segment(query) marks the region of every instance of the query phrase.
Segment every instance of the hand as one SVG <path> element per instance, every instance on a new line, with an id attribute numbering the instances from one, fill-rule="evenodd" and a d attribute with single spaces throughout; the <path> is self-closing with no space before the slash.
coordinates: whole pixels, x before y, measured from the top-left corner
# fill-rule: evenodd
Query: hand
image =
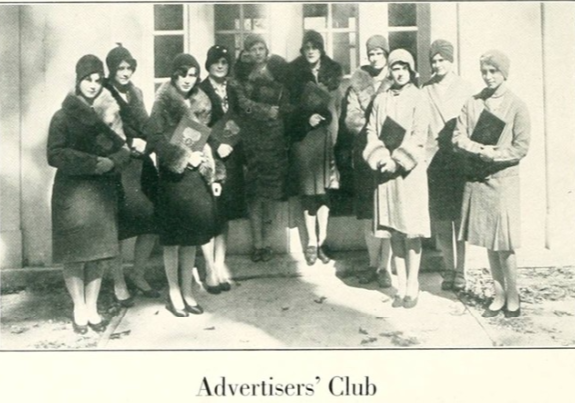
<path id="1" fill-rule="evenodd" d="M 100 175 L 105 173 L 108 172 L 114 168 L 114 162 L 110 159 L 106 157 L 97 157 L 97 162 L 96 166 L 95 173 Z"/>
<path id="2" fill-rule="evenodd" d="M 198 167 L 201 163 L 203 159 L 203 153 L 198 151 L 194 151 L 196 152 L 192 152 L 189 159 L 189 163 L 193 168 Z"/>
<path id="3" fill-rule="evenodd" d="M 143 154 L 145 152 L 146 146 L 146 141 L 143 140 L 138 138 L 134 138 L 132 142 L 132 149 L 138 152 Z"/>
<path id="4" fill-rule="evenodd" d="M 213 194 L 215 197 L 219 197 L 221 194 L 222 188 L 221 184 L 216 182 L 212 184 L 212 190 Z"/>
<path id="5" fill-rule="evenodd" d="M 225 158 L 230 155 L 234 148 L 227 144 L 222 144 L 217 148 L 217 152 L 218 154 L 221 158 Z"/>
<path id="6" fill-rule="evenodd" d="M 269 117 L 272 119 L 277 119 L 277 118 L 279 115 L 279 107 L 277 106 L 272 106 L 269 111 Z"/>
<path id="7" fill-rule="evenodd" d="M 396 161 L 391 158 L 389 158 L 389 159 L 383 162 L 379 167 L 380 172 L 383 173 L 394 173 L 396 172 L 398 167 Z"/>
<path id="8" fill-rule="evenodd" d="M 321 122 L 325 120 L 325 118 L 319 114 L 315 113 L 309 119 L 309 123 L 312 128 L 314 128 L 320 124 Z"/>
<path id="9" fill-rule="evenodd" d="M 487 162 L 492 162 L 494 159 L 494 152 L 493 148 L 487 147 L 482 147 L 478 155 L 481 160 Z"/>

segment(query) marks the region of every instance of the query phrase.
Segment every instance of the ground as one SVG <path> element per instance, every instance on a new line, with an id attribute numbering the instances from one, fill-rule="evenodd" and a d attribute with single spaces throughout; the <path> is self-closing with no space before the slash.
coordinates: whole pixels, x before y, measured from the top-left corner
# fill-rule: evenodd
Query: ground
<path id="1" fill-rule="evenodd" d="M 74 349 L 209 349 L 342 348 L 396 348 L 526 346 L 575 346 L 575 268 L 520 268 L 519 279 L 522 303 L 522 317 L 508 320 L 502 316 L 490 319 L 481 318 L 481 313 L 491 294 L 490 273 L 484 269 L 467 271 L 468 287 L 459 293 L 440 291 L 440 273 L 421 273 L 421 292 L 418 306 L 411 310 L 390 308 L 393 290 L 383 290 L 372 284 L 365 286 L 359 284 L 355 276 L 335 276 L 337 268 L 334 264 L 303 269 L 289 275 L 281 272 L 249 276 L 235 282 L 232 291 L 218 295 L 210 295 L 199 285 L 195 285 L 197 300 L 206 310 L 204 315 L 176 319 L 165 308 L 165 299 L 151 300 L 138 296 L 135 307 L 125 310 L 113 302 L 110 281 L 104 283 L 99 303 L 100 312 L 112 322 L 104 334 L 91 332 L 81 336 L 72 332 L 71 319 L 72 305 L 61 280 L 39 280 L 19 289 L 4 289 L 1 297 L 0 350 L 48 349 L 53 350 Z M 153 285 L 163 287 L 161 280 Z"/>

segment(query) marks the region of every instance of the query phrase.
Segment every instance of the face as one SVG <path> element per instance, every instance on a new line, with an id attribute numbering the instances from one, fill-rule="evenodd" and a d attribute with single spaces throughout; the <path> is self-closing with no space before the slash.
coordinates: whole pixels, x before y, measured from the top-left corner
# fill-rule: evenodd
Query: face
<path id="1" fill-rule="evenodd" d="M 391 68 L 391 75 L 393 80 L 396 85 L 400 86 L 404 86 L 410 82 L 410 71 L 408 66 L 402 63 L 395 63 Z"/>
<path id="2" fill-rule="evenodd" d="M 185 76 L 178 75 L 176 80 L 175 85 L 179 92 L 183 94 L 188 94 L 189 92 L 194 86 L 197 80 L 197 72 L 195 67 L 190 67 Z"/>
<path id="3" fill-rule="evenodd" d="M 92 99 L 96 97 L 99 93 L 102 87 L 102 76 L 98 73 L 94 73 L 84 78 L 83 78 L 79 84 L 79 88 L 82 95 L 87 99 Z"/>
<path id="4" fill-rule="evenodd" d="M 381 69 L 385 67 L 387 63 L 386 55 L 383 49 L 377 48 L 369 51 L 368 55 L 368 59 L 371 66 L 375 69 Z"/>
<path id="5" fill-rule="evenodd" d="M 313 43 L 309 42 L 305 44 L 304 45 L 302 50 L 304 55 L 304 56 L 309 64 L 314 64 L 318 62 L 321 56 L 321 52 Z"/>
<path id="6" fill-rule="evenodd" d="M 229 65 L 227 59 L 222 57 L 216 62 L 210 65 L 209 69 L 209 73 L 211 77 L 218 78 L 224 78 L 228 75 L 229 69 Z"/>
<path id="7" fill-rule="evenodd" d="M 481 67 L 481 74 L 484 81 L 488 88 L 495 89 L 499 87 L 505 80 L 505 78 L 501 72 L 495 67 L 491 65 L 487 64 L 483 64 Z"/>
<path id="8" fill-rule="evenodd" d="M 438 53 L 431 58 L 431 66 L 433 73 L 439 76 L 443 76 L 452 71 L 453 64 L 448 60 L 444 58 Z"/>
<path id="9" fill-rule="evenodd" d="M 250 55 L 252 60 L 253 61 L 257 64 L 261 64 L 265 62 L 267 55 L 267 49 L 266 47 L 263 43 L 259 42 L 253 45 L 249 50 Z"/>
<path id="10" fill-rule="evenodd" d="M 133 69 L 129 63 L 125 61 L 122 61 L 119 65 L 115 75 L 114 78 L 115 82 L 121 85 L 125 85 L 129 83 L 133 74 Z"/>

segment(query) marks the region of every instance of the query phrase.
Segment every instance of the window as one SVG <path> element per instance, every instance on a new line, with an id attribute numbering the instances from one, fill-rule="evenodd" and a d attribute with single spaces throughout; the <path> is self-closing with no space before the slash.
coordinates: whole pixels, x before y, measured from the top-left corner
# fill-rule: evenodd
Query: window
<path id="1" fill-rule="evenodd" d="M 163 82 L 170 77 L 171 63 L 176 55 L 183 52 L 187 49 L 186 37 L 185 33 L 188 27 L 184 15 L 184 6 L 180 4 L 178 5 L 169 4 L 167 5 L 154 5 L 154 80 L 156 89 Z"/>
<path id="2" fill-rule="evenodd" d="M 349 74 L 357 68 L 359 59 L 357 48 L 358 34 L 358 4 L 336 3 L 323 3 L 321 4 L 303 4 L 304 30 L 315 30 L 323 35 L 326 46 L 326 51 L 335 60 L 342 65 L 345 74 Z"/>
<path id="3" fill-rule="evenodd" d="M 243 48 L 243 43 L 246 36 L 251 32 L 260 34 L 269 40 L 269 20 L 268 11 L 266 5 L 260 4 L 214 4 L 214 10 L 215 32 L 215 40 L 216 44 L 224 46 L 231 50 L 235 50 L 236 57 Z"/>

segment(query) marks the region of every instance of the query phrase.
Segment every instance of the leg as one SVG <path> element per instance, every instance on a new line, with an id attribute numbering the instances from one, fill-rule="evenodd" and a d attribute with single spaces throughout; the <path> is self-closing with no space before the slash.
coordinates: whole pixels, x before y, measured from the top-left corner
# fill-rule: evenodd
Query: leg
<path id="1" fill-rule="evenodd" d="M 308 238 L 308 247 L 312 246 L 315 247 L 318 245 L 318 238 L 316 232 L 317 215 L 312 215 L 308 210 L 304 210 L 304 220 L 306 231 Z"/>
<path id="2" fill-rule="evenodd" d="M 438 220 L 433 222 L 434 231 L 442 254 L 445 270 L 444 279 L 441 286 L 442 290 L 452 290 L 455 277 L 454 248 L 454 244 L 453 237 L 454 233 L 453 228 L 453 224 L 451 221 L 443 220 Z"/>
<path id="3" fill-rule="evenodd" d="M 227 267 L 225 261 L 227 246 L 227 240 L 229 229 L 229 225 L 230 224 L 226 223 L 222 233 L 214 238 L 214 263 L 217 270 L 217 274 L 218 278 L 221 283 L 229 281 L 231 276 Z"/>
<path id="4" fill-rule="evenodd" d="M 456 289 L 464 289 L 466 284 L 465 279 L 465 241 L 459 239 L 460 218 L 455 221 L 455 231 L 456 259 L 456 264 L 455 269 L 456 273 L 454 287 Z"/>
<path id="5" fill-rule="evenodd" d="M 406 263 L 408 270 L 407 288 L 406 295 L 416 299 L 419 292 L 419 281 L 418 277 L 420 268 L 421 258 L 421 238 L 417 237 L 417 238 L 405 238 L 406 250 Z"/>
<path id="6" fill-rule="evenodd" d="M 390 256 L 390 248 L 391 250 L 390 240 L 387 238 L 383 238 L 377 240 L 381 243 L 379 243 L 379 257 L 377 265 L 377 281 L 379 286 L 383 288 L 388 288 L 392 286 L 392 279 L 389 268 Z"/>
<path id="7" fill-rule="evenodd" d="M 195 306 L 197 303 L 193 295 L 192 289 L 193 277 L 193 271 L 195 266 L 196 248 L 195 246 L 187 246 L 185 247 L 181 246 L 179 250 L 179 258 L 181 265 L 181 285 L 183 300 L 190 306 Z"/>
<path id="8" fill-rule="evenodd" d="M 404 298 L 406 295 L 407 283 L 406 260 L 406 255 L 407 253 L 406 248 L 405 241 L 403 237 L 394 233 L 391 239 L 391 246 L 393 254 L 393 260 L 397 271 L 398 287 L 397 294 L 400 298 Z"/>
<path id="9" fill-rule="evenodd" d="M 259 249 L 263 248 L 263 241 L 262 237 L 263 229 L 263 201 L 259 198 L 255 198 L 249 202 L 249 215 L 252 234 L 253 243 L 255 249 Z"/>
<path id="10" fill-rule="evenodd" d="M 164 267 L 167 279 L 169 290 L 169 298 L 173 306 L 177 310 L 183 310 L 184 306 L 179 283 L 178 268 L 179 261 L 178 256 L 178 246 L 163 246 L 163 253 Z"/>
<path id="11" fill-rule="evenodd" d="M 85 299 L 84 286 L 84 263 L 65 263 L 63 269 L 63 274 L 65 283 L 67 290 L 71 297 L 74 305 L 73 312 L 73 320 L 77 325 L 84 326 L 88 323 L 88 319 Z"/>
<path id="12" fill-rule="evenodd" d="M 117 300 L 121 301 L 130 300 L 130 295 L 125 280 L 123 269 L 123 262 L 121 250 L 120 246 L 120 254 L 112 260 L 111 265 L 112 276 L 114 281 L 114 294 Z"/>
<path id="13" fill-rule="evenodd" d="M 520 305 L 520 301 L 517 283 L 517 265 L 516 256 L 514 251 L 498 251 L 500 264 L 505 281 L 505 290 L 507 309 L 509 311 L 517 311 Z"/>
<path id="14" fill-rule="evenodd" d="M 369 259 L 369 267 L 374 268 L 378 266 L 380 260 L 380 256 L 382 243 L 382 238 L 376 238 L 373 232 L 373 221 L 368 219 L 362 220 L 364 228 L 364 236 L 367 248 Z M 388 241 L 388 248 L 389 246 L 389 239 Z"/>
<path id="15" fill-rule="evenodd" d="M 208 287 L 213 287 L 217 288 L 220 282 L 218 276 L 217 269 L 214 263 L 214 240 L 213 238 L 208 242 L 200 247 L 201 248 L 204 258 L 206 270 L 206 277 L 205 282 Z"/>
<path id="16" fill-rule="evenodd" d="M 99 294 L 101 287 L 102 278 L 105 268 L 110 265 L 114 264 L 116 259 L 105 259 L 91 262 L 87 262 L 85 266 L 85 276 L 86 280 L 85 289 L 85 294 L 86 306 L 88 314 L 88 322 L 91 324 L 98 324 L 102 322 L 102 319 L 97 310 L 97 303 Z"/>
<path id="17" fill-rule="evenodd" d="M 150 257 L 157 238 L 157 236 L 153 234 L 141 234 L 136 239 L 134 253 L 134 263 L 133 270 L 130 276 L 130 278 L 139 289 L 145 292 L 152 290 L 145 278 L 145 269 Z"/>
<path id="18" fill-rule="evenodd" d="M 328 226 L 330 209 L 327 205 L 323 205 L 317 210 L 318 228 L 318 234 L 317 241 L 320 248 L 324 243 L 327 237 L 327 230 Z"/>
<path id="19" fill-rule="evenodd" d="M 506 301 L 505 296 L 505 292 L 504 288 L 505 284 L 503 270 L 501 266 L 501 262 L 497 251 L 493 251 L 488 249 L 487 251 L 492 275 L 494 283 L 494 296 L 493 301 L 489 307 L 489 310 L 494 311 L 500 310 L 504 306 Z"/>

